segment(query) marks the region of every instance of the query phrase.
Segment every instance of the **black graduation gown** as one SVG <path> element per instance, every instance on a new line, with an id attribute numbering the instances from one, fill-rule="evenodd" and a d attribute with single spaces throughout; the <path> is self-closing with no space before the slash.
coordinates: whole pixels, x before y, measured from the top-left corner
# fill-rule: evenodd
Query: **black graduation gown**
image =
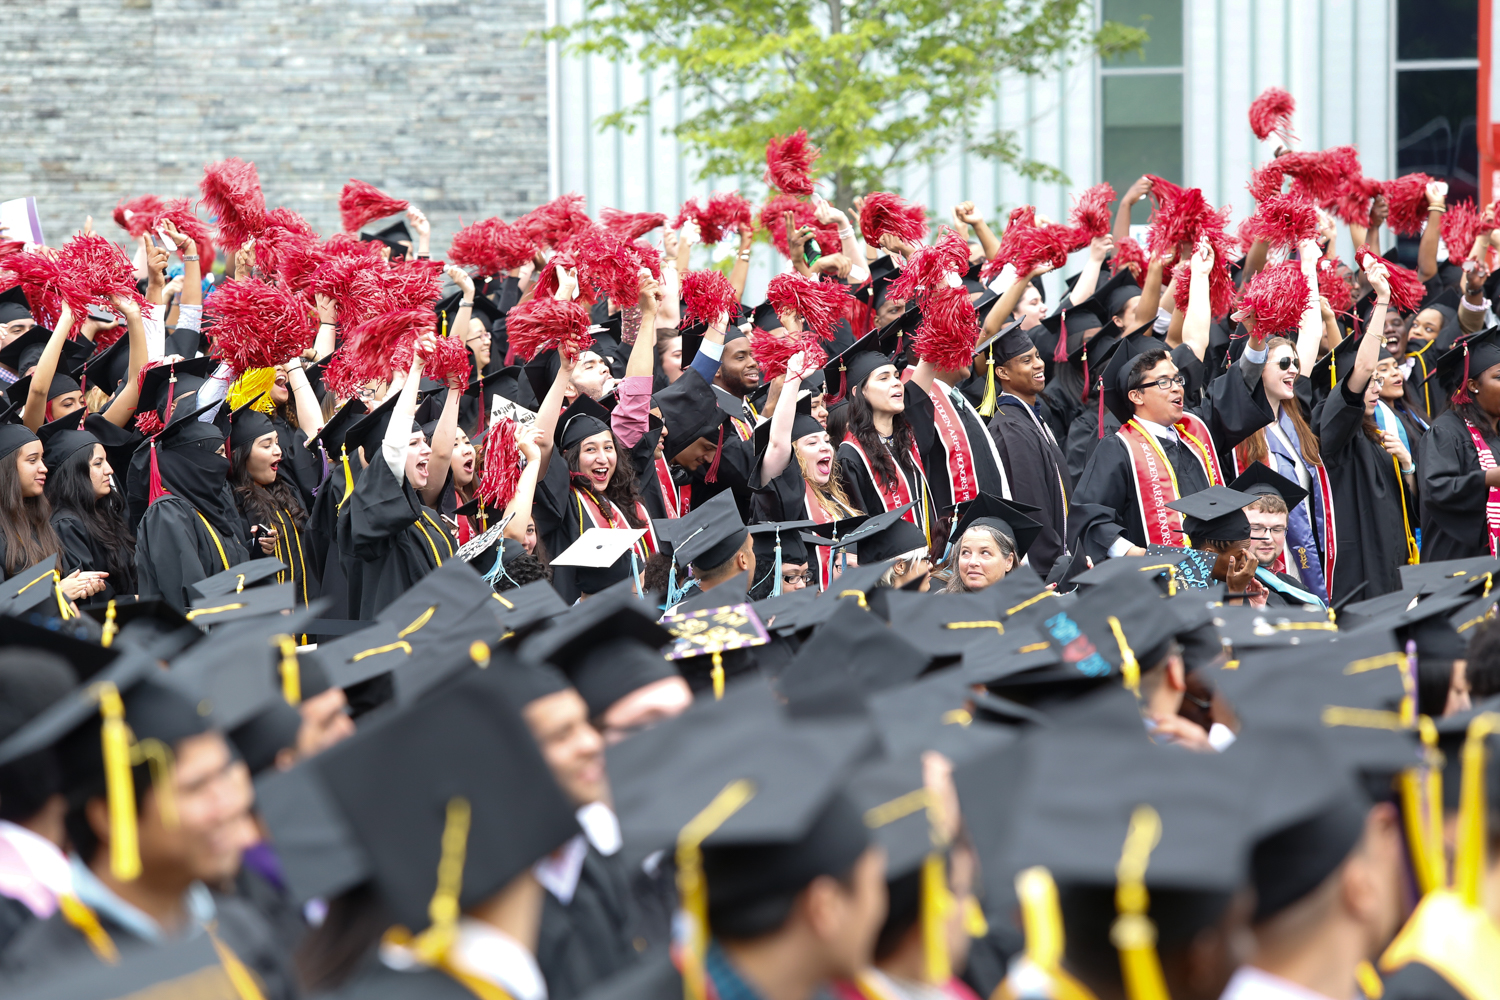
<path id="1" fill-rule="evenodd" d="M 306 435 L 285 420 L 273 415 L 271 419 L 278 437 L 278 442 L 283 454 L 280 469 L 284 477 L 298 490 L 305 510 L 310 510 L 314 501 L 316 491 L 323 477 L 323 465 L 321 452 L 310 451 L 306 446 Z"/>
<path id="2" fill-rule="evenodd" d="M 1065 447 L 1067 466 L 1070 475 L 1075 483 L 1080 479 L 1099 442 L 1117 432 L 1122 427 L 1117 418 L 1106 409 L 1104 413 L 1104 436 L 1099 435 L 1099 417 L 1097 407 L 1086 407 L 1070 427 Z"/>
<path id="3" fill-rule="evenodd" d="M 1060 441 L 1065 440 L 1072 424 L 1086 407 L 1082 399 L 1084 384 L 1081 369 L 1070 363 L 1053 368 L 1039 400 L 1039 406 L 1044 417 L 1052 428 L 1054 436 Z"/>
<path id="4" fill-rule="evenodd" d="M 690 487 L 690 508 L 695 508 L 726 490 L 733 492 L 737 508 L 742 519 L 748 523 L 752 515 L 751 497 L 752 491 L 752 468 L 755 463 L 753 440 L 741 439 L 730 424 L 725 424 L 725 437 L 719 456 L 719 465 L 715 472 L 715 482 L 706 481 L 711 459 L 686 477 L 686 482 Z M 655 481 L 655 472 L 648 467 L 644 474 L 638 471 L 637 478 L 638 485 L 647 477 Z"/>
<path id="5" fill-rule="evenodd" d="M 25 904 L 17 900 L 4 896 L 0 896 L 0 955 L 4 952 L 10 941 L 26 928 L 37 922 L 37 918 Z"/>
<path id="6" fill-rule="evenodd" d="M 51 523 L 62 546 L 63 576 L 76 570 L 93 571 L 109 571 L 109 564 L 104 547 L 75 512 L 66 508 L 54 508 L 51 518 Z M 126 579 L 116 579 L 114 573 L 104 581 L 105 588 L 93 600 L 106 601 L 118 596 L 137 592 L 133 569 Z"/>
<path id="7" fill-rule="evenodd" d="M 835 466 L 850 502 L 865 513 L 879 513 L 885 509 L 882 499 L 870 474 L 852 444 L 846 441 L 838 445 L 835 458 Z M 929 505 L 934 502 L 923 478 L 923 470 L 908 471 L 906 466 L 910 459 L 909 454 L 904 461 L 899 461 L 895 464 L 899 474 L 905 481 L 910 499 L 917 502 L 920 511 L 924 497 Z M 932 516 L 937 517 L 938 510 L 932 509 Z M 918 438 L 918 448 L 920 454 L 921 442 Z"/>
<path id="8" fill-rule="evenodd" d="M 545 895 L 538 935 L 537 960 L 547 984 L 549 1000 L 572 1000 L 633 964 L 639 957 L 635 942 L 634 919 L 630 911 L 630 882 L 621 855 L 602 856 L 589 843 L 572 899 L 565 905 L 548 891 Z"/>
<path id="9" fill-rule="evenodd" d="M 1467 994 L 1458 989 L 1432 967 L 1418 961 L 1412 961 L 1395 972 L 1384 977 L 1382 1000 L 1466 1000 Z"/>
<path id="10" fill-rule="evenodd" d="M 455 546 L 436 513 L 422 504 L 403 474 L 399 482 L 378 450 L 374 460 L 366 469 L 338 518 L 337 543 L 347 581 L 349 618 L 372 621 L 376 614 L 455 553 Z"/>
<path id="11" fill-rule="evenodd" d="M 475 1000 L 475 995 L 462 983 L 439 970 L 419 967 L 401 971 L 390 969 L 374 957 L 340 989 L 326 996 L 327 1000 Z"/>
<path id="12" fill-rule="evenodd" d="M 329 616 L 348 618 L 348 587 L 340 552 L 336 544 L 340 505 L 348 494 L 341 462 L 331 462 L 328 475 L 319 489 L 303 534 L 304 553 L 319 578 L 320 595 L 331 601 Z M 357 483 L 364 470 L 357 456 L 351 457 L 349 467 L 352 482 Z"/>
<path id="13" fill-rule="evenodd" d="M 292 514 L 278 505 L 266 525 L 277 532 L 277 540 L 271 557 L 279 560 L 289 568 L 278 576 L 278 582 L 293 582 L 297 606 L 306 606 L 321 595 L 318 567 L 311 557 L 307 544 L 306 525 L 299 526 Z M 248 522 L 260 523 L 261 517 L 241 502 L 241 498 L 236 494 L 241 516 Z M 255 556 L 263 555 L 257 544 Z"/>
<path id="14" fill-rule="evenodd" d="M 148 507 L 138 526 L 135 559 L 139 594 L 142 599 L 161 598 L 179 611 L 186 612 L 193 600 L 188 586 L 251 558 L 240 539 L 233 534 L 210 528 L 203 517 L 184 499 L 168 493 L 160 497 Z"/>
<path id="15" fill-rule="evenodd" d="M 0 992 L 6 992 L 34 977 L 43 978 L 96 963 L 102 966 L 83 933 L 67 922 L 60 911 L 44 921 L 33 922 L 19 931 L 0 957 Z M 243 900 L 215 894 L 215 934 L 259 980 L 264 1000 L 296 1000 L 298 995 L 289 965 L 290 955 L 285 955 L 261 917 Z M 138 938 L 104 912 L 96 912 L 100 924 L 123 956 L 154 948 L 152 943 Z"/>
<path id="16" fill-rule="evenodd" d="M 947 510 L 954 504 L 952 483 L 948 471 L 947 454 L 937 429 L 935 407 L 931 397 L 912 382 L 907 382 L 904 397 L 907 417 L 913 426 L 937 511 Z M 953 405 L 969 443 L 969 451 L 972 459 L 974 483 L 979 491 L 995 496 L 1003 496 L 1006 491 L 1007 482 L 996 453 L 989 448 L 991 440 L 985 423 L 972 408 L 955 402 Z M 941 389 L 941 383 L 934 382 L 935 386 Z"/>
<path id="17" fill-rule="evenodd" d="M 1391 455 L 1364 433 L 1362 426 L 1364 412 L 1363 395 L 1349 392 L 1346 379 L 1326 399 L 1315 416 L 1324 467 L 1328 475 L 1336 516 L 1337 559 L 1330 596 L 1335 605 L 1365 582 L 1358 599 L 1366 600 L 1401 589 L 1399 567 L 1407 563 L 1406 526 L 1403 522 L 1403 498 L 1408 512 L 1413 510 L 1413 498 L 1406 496 Z"/>
<path id="18" fill-rule="evenodd" d="M 1072 504 L 1099 504 L 1116 511 L 1115 522 L 1123 526 L 1123 535 L 1134 545 L 1145 547 L 1147 543 L 1143 518 L 1136 495 L 1133 466 L 1125 442 L 1115 433 L 1099 442 L 1073 493 Z M 1218 453 L 1220 467 L 1226 476 L 1232 474 L 1227 460 L 1233 447 L 1273 419 L 1261 385 L 1252 392 L 1237 365 L 1211 382 L 1203 400 L 1189 410 L 1207 425 Z M 1180 496 L 1187 496 L 1207 488 L 1211 484 L 1191 445 L 1176 441 L 1160 442 L 1176 474 Z"/>
<path id="19" fill-rule="evenodd" d="M 1432 370 L 1433 364 L 1442 351 L 1433 346 L 1435 342 L 1429 342 L 1408 355 L 1414 362 L 1409 374 L 1404 381 L 1404 396 L 1409 406 L 1420 414 L 1430 424 L 1440 415 L 1450 408 L 1450 401 L 1437 380 L 1425 381 Z"/>
<path id="20" fill-rule="evenodd" d="M 1072 481 L 1067 471 L 1063 454 L 1045 424 L 1041 424 L 1025 402 L 1016 396 L 1006 394 L 999 397 L 989 428 L 1005 466 L 1013 500 L 1041 508 L 1032 517 L 1043 526 L 1028 553 L 1029 564 L 1045 579 L 1054 563 L 1066 549 L 1066 517 Z"/>
<path id="21" fill-rule="evenodd" d="M 1422 558 L 1424 562 L 1489 555 L 1486 509 L 1488 490 L 1468 428 L 1457 411 L 1449 410 L 1440 415 L 1419 442 L 1418 482 L 1421 498 Z M 1492 455 L 1500 456 L 1500 438 L 1487 433 L 1484 437 Z M 1488 428 L 1480 426 L 1484 435 Z"/>
<path id="22" fill-rule="evenodd" d="M 680 1000 L 683 996 L 683 981 L 669 954 L 662 953 L 647 958 L 585 994 L 586 1000 Z"/>

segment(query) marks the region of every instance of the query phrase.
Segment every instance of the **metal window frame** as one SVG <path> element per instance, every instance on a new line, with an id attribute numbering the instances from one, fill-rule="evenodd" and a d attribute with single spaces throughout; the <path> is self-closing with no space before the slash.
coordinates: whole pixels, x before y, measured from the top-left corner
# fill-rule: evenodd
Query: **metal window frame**
<path id="1" fill-rule="evenodd" d="M 1096 180 L 1103 179 L 1104 128 L 1103 81 L 1106 76 L 1165 76 L 1174 75 L 1182 78 L 1182 103 L 1181 112 L 1184 156 L 1189 144 L 1188 128 L 1189 122 L 1185 55 L 1192 27 L 1191 13 L 1193 4 L 1187 0 L 1180 0 L 1182 15 L 1182 50 L 1179 54 L 1179 63 L 1173 66 L 1108 67 L 1098 55 L 1092 59 L 1093 77 L 1093 126 L 1094 142 L 1093 173 Z M 1098 31 L 1104 20 L 1103 3 L 1094 4 L 1094 28 Z"/>

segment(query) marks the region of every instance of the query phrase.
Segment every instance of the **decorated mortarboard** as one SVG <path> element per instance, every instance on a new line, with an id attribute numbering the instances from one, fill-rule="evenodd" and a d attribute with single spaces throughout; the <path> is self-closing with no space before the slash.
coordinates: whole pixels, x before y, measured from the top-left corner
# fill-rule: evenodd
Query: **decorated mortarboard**
<path id="1" fill-rule="evenodd" d="M 769 641 L 769 634 L 750 603 L 740 603 L 713 608 L 705 608 L 684 612 L 674 612 L 663 616 L 661 624 L 671 636 L 671 643 L 664 655 L 685 675 L 702 669 L 708 673 L 715 698 L 723 698 L 727 677 L 724 654 L 764 645 Z"/>
<path id="2" fill-rule="evenodd" d="M 1255 497 L 1266 496 L 1278 496 L 1285 502 L 1289 510 L 1295 508 L 1309 493 L 1297 483 L 1277 473 L 1266 464 L 1261 462 L 1250 463 L 1248 468 L 1229 485 L 1230 489 Z"/>
<path id="3" fill-rule="evenodd" d="M 288 567 L 277 558 L 264 557 L 237 564 L 229 569 L 212 575 L 189 585 L 191 591 L 199 598 L 219 596 L 238 593 L 248 588 L 272 582 L 277 575 L 286 571 Z"/>
<path id="4" fill-rule="evenodd" d="M 1040 533 L 1041 525 L 1027 515 L 1038 512 L 1038 507 L 981 493 L 974 498 L 957 505 L 957 519 L 949 538 L 956 543 L 971 526 L 987 526 L 1000 531 L 1012 539 L 1015 545 L 1015 562 L 1019 563 Z"/>
<path id="5" fill-rule="evenodd" d="M 1225 641 L 1231 645 L 1235 656 L 1242 656 L 1250 650 L 1293 646 L 1330 641 L 1338 637 L 1338 627 L 1329 621 L 1327 613 L 1320 610 L 1288 607 L 1258 609 L 1251 607 L 1227 605 L 1216 610 L 1215 623 Z"/>
<path id="6" fill-rule="evenodd" d="M 1248 538 L 1250 533 L 1249 522 L 1242 509 L 1257 497 L 1228 487 L 1214 485 L 1165 505 L 1183 514 L 1183 531 L 1196 543 L 1204 541 L 1240 541 Z"/>
<path id="7" fill-rule="evenodd" d="M 248 588 L 244 591 L 219 594 L 196 598 L 186 613 L 188 620 L 201 628 L 209 628 L 230 622 L 279 614 L 292 608 L 296 601 L 296 585 L 290 582 Z"/>

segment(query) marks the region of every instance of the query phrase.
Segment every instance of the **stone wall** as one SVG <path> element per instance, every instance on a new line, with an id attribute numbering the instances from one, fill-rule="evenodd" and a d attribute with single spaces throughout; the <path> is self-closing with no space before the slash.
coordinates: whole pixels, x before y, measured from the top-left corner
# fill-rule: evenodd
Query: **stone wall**
<path id="1" fill-rule="evenodd" d="M 203 163 L 233 155 L 257 163 L 268 206 L 284 205 L 303 213 L 324 236 L 338 231 L 337 194 L 348 177 L 358 177 L 423 208 L 433 223 L 433 251 L 440 253 L 458 224 L 495 214 L 510 218 L 546 199 L 548 182 L 546 47 L 526 35 L 544 26 L 545 0 L 476 0 L 459 3 L 414 3 L 401 0 L 0 0 L 0 200 L 35 195 L 49 243 L 58 244 L 91 213 L 99 231 L 115 239 L 124 235 L 109 217 L 118 200 L 143 193 L 195 197 Z"/>

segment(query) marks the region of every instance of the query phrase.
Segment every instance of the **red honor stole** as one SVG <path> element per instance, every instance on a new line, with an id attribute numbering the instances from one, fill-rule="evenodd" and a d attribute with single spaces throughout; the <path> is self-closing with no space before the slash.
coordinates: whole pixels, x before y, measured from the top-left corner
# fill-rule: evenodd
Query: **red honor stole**
<path id="1" fill-rule="evenodd" d="M 746 420 L 736 417 L 731 417 L 730 420 L 737 434 L 742 441 L 750 441 L 753 437 L 753 428 Z"/>
<path id="2" fill-rule="evenodd" d="M 875 472 L 868 456 L 853 435 L 847 433 L 844 442 L 850 444 L 862 463 L 881 500 L 883 510 L 890 511 L 912 502 L 913 497 L 905 475 L 899 467 L 893 482 L 886 482 Z M 926 532 L 926 527 L 917 511 L 920 504 L 908 510 L 902 517 Z M 922 462 L 914 441 L 908 455 L 919 475 L 922 475 Z"/>
<path id="3" fill-rule="evenodd" d="M 629 522 L 615 504 L 607 499 L 608 511 L 604 510 L 588 492 L 574 488 L 572 492 L 578 503 L 580 536 L 585 529 L 584 516 L 597 528 L 629 528 Z M 637 516 L 646 527 L 646 533 L 633 546 L 642 563 L 659 548 L 650 516 L 642 504 L 637 503 Z"/>
<path id="4" fill-rule="evenodd" d="M 671 519 L 681 518 L 689 512 L 691 483 L 678 487 L 673 481 L 667 461 L 662 457 L 656 457 L 655 462 L 655 470 L 666 510 L 666 516 Z"/>
<path id="5" fill-rule="evenodd" d="M 927 393 L 934 406 L 935 427 L 944 449 L 947 461 L 947 477 L 951 485 L 952 499 L 955 504 L 971 500 L 979 494 L 971 446 L 959 412 L 940 384 L 935 379 Z"/>
<path id="6" fill-rule="evenodd" d="M 1495 556 L 1500 549 L 1500 489 L 1491 486 L 1487 492 L 1487 499 L 1485 509 L 1487 538 L 1490 555 Z M 1465 422 L 1473 443 L 1480 468 L 1486 472 L 1497 468 L 1497 463 L 1488 445 L 1473 423 L 1466 420 Z"/>
<path id="7" fill-rule="evenodd" d="M 1140 508 L 1148 545 L 1189 546 L 1191 541 L 1181 532 L 1183 515 L 1165 505 L 1181 498 L 1174 469 L 1155 437 L 1133 418 L 1116 433 L 1125 444 L 1131 461 L 1137 501 Z M 1184 413 L 1183 417 L 1174 427 L 1191 446 L 1212 485 L 1224 483 L 1207 425 L 1193 414 Z"/>
<path id="8" fill-rule="evenodd" d="M 812 486 L 804 480 L 806 517 L 819 525 L 837 519 L 826 511 Z M 831 583 L 830 575 L 832 564 L 832 547 L 825 545 L 812 546 L 816 550 L 819 569 L 821 590 L 827 590 Z"/>

